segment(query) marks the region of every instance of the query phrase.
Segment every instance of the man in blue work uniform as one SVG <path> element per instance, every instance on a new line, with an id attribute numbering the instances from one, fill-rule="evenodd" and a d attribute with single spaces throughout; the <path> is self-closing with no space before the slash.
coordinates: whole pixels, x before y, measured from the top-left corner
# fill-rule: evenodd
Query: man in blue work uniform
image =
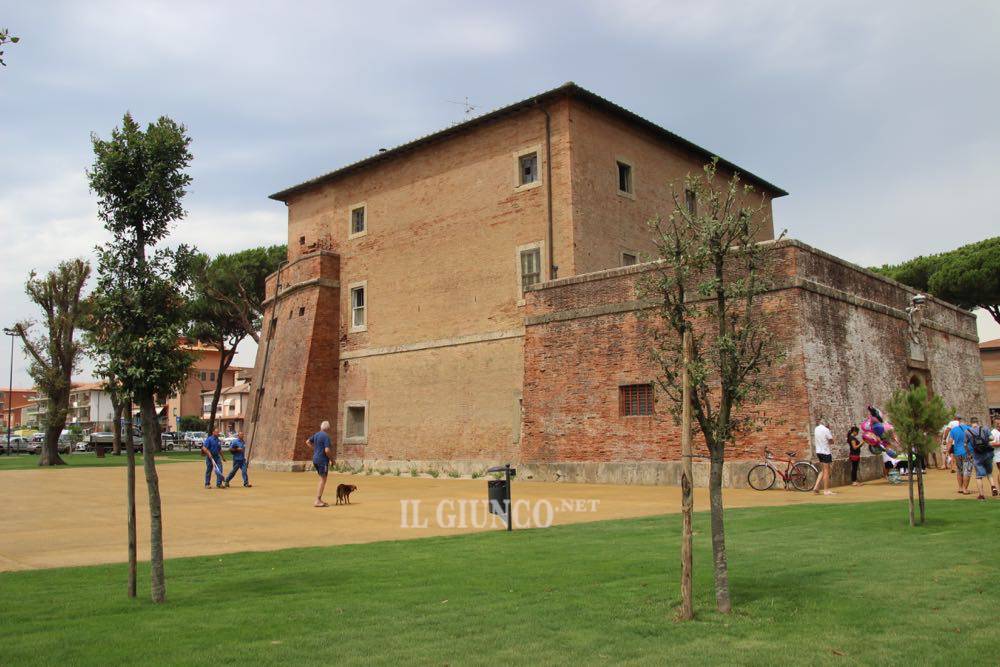
<path id="1" fill-rule="evenodd" d="M 247 461 L 245 455 L 244 433 L 239 432 L 235 441 L 231 442 L 230 449 L 232 456 L 233 467 L 225 481 L 225 486 L 229 487 L 231 481 L 235 476 L 238 470 L 242 473 L 243 487 L 249 487 L 253 486 L 249 483 L 248 476 Z"/>
<path id="2" fill-rule="evenodd" d="M 205 489 L 211 488 L 211 476 L 214 469 L 217 481 L 216 484 L 217 488 L 224 488 L 224 484 L 222 466 L 224 459 L 222 455 L 222 445 L 218 437 L 218 429 L 213 429 L 212 433 L 204 442 L 202 446 L 202 453 L 205 457 L 206 461 L 205 480 Z"/>

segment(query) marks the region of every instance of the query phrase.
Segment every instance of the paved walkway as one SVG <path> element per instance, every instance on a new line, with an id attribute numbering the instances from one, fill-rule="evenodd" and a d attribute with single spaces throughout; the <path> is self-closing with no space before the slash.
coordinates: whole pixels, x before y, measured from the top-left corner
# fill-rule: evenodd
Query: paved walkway
<path id="1" fill-rule="evenodd" d="M 484 510 L 485 480 L 440 479 L 331 474 L 327 489 L 330 508 L 311 508 L 317 477 L 312 473 L 253 473 L 253 488 L 203 489 L 202 463 L 174 463 L 158 467 L 164 510 L 166 557 L 176 557 L 414 538 L 498 529 L 487 522 Z M 126 560 L 125 468 L 30 469 L 0 472 L 0 571 L 119 562 Z M 532 512 L 544 523 L 551 506 L 554 525 L 679 512 L 679 488 L 545 483 L 514 480 L 514 500 L 529 500 L 529 508 L 520 512 L 522 520 L 529 520 Z M 743 507 L 906 499 L 906 485 L 892 486 L 880 481 L 860 487 L 841 487 L 833 497 L 794 492 L 727 489 L 724 494 L 726 507 Z M 148 559 L 148 517 L 145 483 L 141 467 L 137 471 L 137 507 L 140 559 Z M 926 478 L 929 498 L 956 498 L 954 475 L 933 470 Z M 351 506 L 333 506 L 334 490 L 340 482 L 358 485 Z M 696 510 L 708 509 L 707 490 L 696 489 Z M 438 522 L 435 509 L 444 500 L 441 518 Z M 464 527 L 448 527 L 461 521 L 464 511 Z"/>

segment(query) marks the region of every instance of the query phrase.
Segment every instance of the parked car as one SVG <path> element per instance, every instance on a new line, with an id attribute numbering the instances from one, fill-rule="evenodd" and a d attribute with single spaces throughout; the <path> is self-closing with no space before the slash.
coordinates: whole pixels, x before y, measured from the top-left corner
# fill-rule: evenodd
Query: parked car
<path id="1" fill-rule="evenodd" d="M 57 449 L 59 454 L 69 454 L 72 448 L 72 446 L 68 439 L 59 438 Z M 42 441 L 38 442 L 32 441 L 28 446 L 27 452 L 30 454 L 40 454 L 44 443 L 44 437 Z"/>
<path id="2" fill-rule="evenodd" d="M 186 432 L 184 441 L 188 448 L 200 448 L 205 440 L 208 436 L 208 432 L 196 431 Z"/>
<path id="3" fill-rule="evenodd" d="M 95 432 L 90 435 L 88 442 L 88 450 L 94 450 L 99 443 L 110 450 L 113 445 L 113 432 Z M 137 452 L 142 452 L 142 440 L 141 435 L 137 431 L 133 431 L 132 436 L 133 450 Z M 122 442 L 124 447 L 127 437 L 123 434 Z"/>
<path id="4" fill-rule="evenodd" d="M 166 451 L 173 451 L 180 441 L 182 434 L 174 432 L 161 432 L 161 450 Z"/>
<path id="5" fill-rule="evenodd" d="M 9 451 L 12 453 L 27 453 L 32 441 L 29 438 L 21 436 L 11 436 L 9 444 Z M 5 437 L 0 442 L 0 446 L 5 454 L 8 450 L 8 444 Z"/>

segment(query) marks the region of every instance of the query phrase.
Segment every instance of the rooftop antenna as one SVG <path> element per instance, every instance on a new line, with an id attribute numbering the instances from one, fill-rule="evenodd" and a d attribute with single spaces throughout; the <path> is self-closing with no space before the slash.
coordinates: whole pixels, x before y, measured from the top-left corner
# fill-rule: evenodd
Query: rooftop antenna
<path id="1" fill-rule="evenodd" d="M 466 116 L 470 116 L 472 112 L 479 108 L 478 106 L 471 104 L 468 97 L 466 96 L 463 101 L 459 101 L 445 100 L 450 103 L 459 105 L 464 106 L 465 110 L 464 112 Z"/>

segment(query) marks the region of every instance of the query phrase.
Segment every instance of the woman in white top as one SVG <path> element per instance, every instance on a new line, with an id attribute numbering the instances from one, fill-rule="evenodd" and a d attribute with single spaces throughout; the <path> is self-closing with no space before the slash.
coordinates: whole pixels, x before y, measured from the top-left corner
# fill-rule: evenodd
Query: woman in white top
<path id="1" fill-rule="evenodd" d="M 832 462 L 832 455 L 831 446 L 834 441 L 832 433 L 826 425 L 826 420 L 821 416 L 818 421 L 819 422 L 814 431 L 814 447 L 816 455 L 820 462 L 821 470 L 813 489 L 813 493 L 819 494 L 820 485 L 822 484 L 824 489 L 824 495 L 832 495 L 835 493 L 829 490 L 830 467 Z"/>

